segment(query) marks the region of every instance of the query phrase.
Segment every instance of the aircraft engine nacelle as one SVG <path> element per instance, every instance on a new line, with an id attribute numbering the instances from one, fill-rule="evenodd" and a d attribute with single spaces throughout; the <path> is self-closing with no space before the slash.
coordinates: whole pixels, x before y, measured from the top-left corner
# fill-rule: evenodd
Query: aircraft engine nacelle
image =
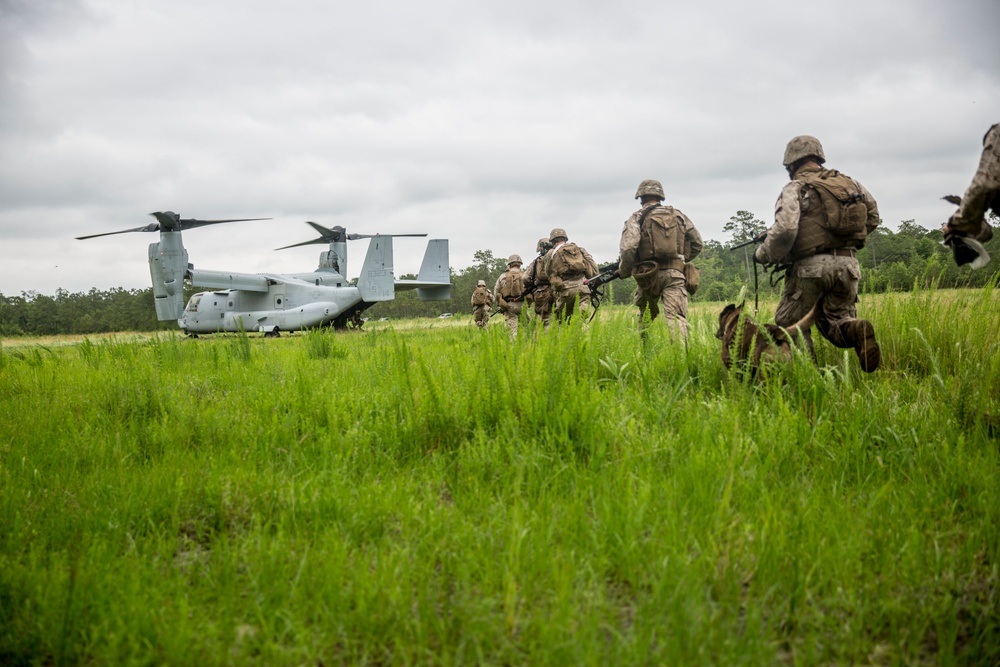
<path id="1" fill-rule="evenodd" d="M 155 306 L 158 320 L 180 320 L 184 311 L 184 296 L 183 292 L 184 278 L 188 268 L 188 254 L 182 244 L 180 232 L 162 232 L 160 242 L 149 244 L 149 262 Z"/>

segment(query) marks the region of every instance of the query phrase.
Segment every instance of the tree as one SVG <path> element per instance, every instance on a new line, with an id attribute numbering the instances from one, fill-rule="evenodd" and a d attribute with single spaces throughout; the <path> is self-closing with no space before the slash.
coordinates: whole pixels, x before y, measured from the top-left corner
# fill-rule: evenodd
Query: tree
<path id="1" fill-rule="evenodd" d="M 766 230 L 766 224 L 762 221 L 755 218 L 753 213 L 743 210 L 739 210 L 723 228 L 723 232 L 731 232 L 730 245 L 735 246 L 752 240 Z M 743 251 L 748 284 L 751 273 L 751 262 L 749 246 L 744 246 Z"/>

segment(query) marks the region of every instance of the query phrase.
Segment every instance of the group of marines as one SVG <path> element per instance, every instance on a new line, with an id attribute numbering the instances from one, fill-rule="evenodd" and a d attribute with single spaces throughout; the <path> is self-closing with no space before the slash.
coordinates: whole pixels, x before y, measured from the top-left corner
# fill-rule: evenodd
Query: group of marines
<path id="1" fill-rule="evenodd" d="M 872 322 L 857 318 L 858 285 L 861 275 L 857 255 L 868 235 L 881 223 L 876 201 L 868 190 L 856 180 L 826 167 L 823 146 L 815 137 L 804 135 L 793 138 L 786 146 L 783 163 L 791 181 L 779 193 L 773 225 L 754 240 L 760 243 L 753 260 L 761 265 L 785 268 L 784 286 L 774 323 L 785 328 L 802 319 L 819 303 L 816 325 L 822 336 L 839 348 L 854 348 L 864 371 L 872 372 L 880 366 L 881 354 Z M 702 250 L 702 238 L 690 219 L 678 209 L 664 204 L 665 195 L 660 181 L 644 179 L 635 192 L 641 206 L 624 223 L 619 245 L 618 277 L 634 276 L 637 286 L 633 301 L 639 310 L 640 328 L 648 311 L 650 321 L 662 314 L 668 326 L 682 339 L 686 341 L 688 297 L 697 287 L 698 272 L 691 263 Z M 475 324 L 485 328 L 495 301 L 515 338 L 523 303 L 528 299 L 546 329 L 554 316 L 557 322 L 567 321 L 577 312 L 586 316 L 593 296 L 587 282 L 599 274 L 599 267 L 586 249 L 570 242 L 566 230 L 557 227 L 537 243 L 537 255 L 522 272 L 521 256 L 511 255 L 491 294 L 481 279 L 472 300 Z M 951 246 L 958 264 L 982 265 L 990 261 L 982 245 L 994 235 L 984 216 L 991 210 L 1000 216 L 1000 123 L 987 132 L 980 164 L 964 196 L 945 198 L 960 207 L 942 228 L 946 245 Z M 807 330 L 804 340 L 811 351 L 813 343 Z"/>

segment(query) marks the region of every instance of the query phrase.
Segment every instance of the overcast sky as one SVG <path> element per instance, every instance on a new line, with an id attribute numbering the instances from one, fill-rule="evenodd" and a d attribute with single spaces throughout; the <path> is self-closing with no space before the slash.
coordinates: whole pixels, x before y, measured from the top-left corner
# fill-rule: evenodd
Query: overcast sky
<path id="1" fill-rule="evenodd" d="M 274 252 L 273 248 L 315 238 L 305 219 L 359 233 L 425 233 L 450 240 L 452 267 L 469 267 L 476 249 L 533 256 L 536 240 L 558 225 L 602 262 L 615 260 L 622 223 L 636 207 L 635 188 L 646 177 L 662 180 L 669 203 L 689 215 L 706 239 L 727 240 L 722 226 L 740 209 L 771 224 L 776 196 L 787 179 L 780 162 L 787 140 L 800 133 L 821 139 L 830 165 L 858 179 L 874 194 L 887 226 L 911 219 L 931 230 L 954 209 L 939 197 L 964 191 L 979 159 L 984 132 L 1000 118 L 1000 3 L 995 0 L 843 0 L 833 3 L 767 1 L 638 2 L 489 0 L 315 0 L 0 0 L 0 294 L 149 287 L 146 247 L 156 234 L 129 234 L 77 242 L 73 237 L 145 225 L 151 211 L 170 210 L 195 218 L 272 217 L 272 221 L 233 223 L 184 232 L 191 261 L 200 269 L 260 272 L 312 271 L 323 245 Z M 422 239 L 396 239 L 396 276 L 419 269 Z M 367 240 L 351 244 L 350 277 L 359 272 Z"/>

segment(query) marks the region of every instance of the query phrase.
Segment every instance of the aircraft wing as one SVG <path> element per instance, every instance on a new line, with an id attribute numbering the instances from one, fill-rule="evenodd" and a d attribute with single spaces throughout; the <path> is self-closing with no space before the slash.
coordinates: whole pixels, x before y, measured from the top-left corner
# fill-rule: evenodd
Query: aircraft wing
<path id="1" fill-rule="evenodd" d="M 214 289 L 238 289 L 256 292 L 267 292 L 269 283 L 268 277 L 261 274 L 256 274 L 232 272 L 191 269 L 190 274 L 191 283 L 196 286 Z"/>
<path id="2" fill-rule="evenodd" d="M 450 282 L 427 281 L 417 280 L 395 280 L 394 283 L 395 292 L 406 291 L 419 288 L 427 288 L 448 287 L 452 286 Z"/>

